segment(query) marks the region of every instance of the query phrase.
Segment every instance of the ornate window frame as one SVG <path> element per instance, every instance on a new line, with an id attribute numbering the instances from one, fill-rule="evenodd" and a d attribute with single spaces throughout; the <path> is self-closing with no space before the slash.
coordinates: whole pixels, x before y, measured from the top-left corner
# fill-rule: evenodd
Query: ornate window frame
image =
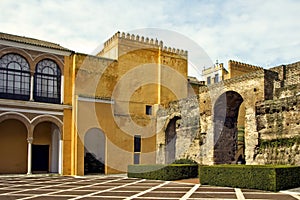
<path id="1" fill-rule="evenodd" d="M 57 103 L 57 104 L 61 103 L 61 72 L 60 68 L 56 62 L 50 59 L 43 59 L 37 63 L 35 70 L 34 79 L 34 90 L 33 97 L 35 101 L 40 102 L 53 103 Z"/>
<path id="2" fill-rule="evenodd" d="M 16 53 L 10 53 L 3 55 L 0 59 L 0 98 L 20 100 L 29 100 L 30 98 L 30 66 L 27 60 L 22 56 Z"/>

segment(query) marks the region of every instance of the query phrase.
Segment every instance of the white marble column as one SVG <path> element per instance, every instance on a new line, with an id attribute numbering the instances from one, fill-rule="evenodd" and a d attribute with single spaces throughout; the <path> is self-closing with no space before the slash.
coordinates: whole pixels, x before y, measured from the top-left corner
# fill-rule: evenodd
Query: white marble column
<path id="1" fill-rule="evenodd" d="M 33 94 L 34 90 L 33 92 L 34 86 L 34 76 L 31 76 L 30 83 L 30 101 L 34 101 L 33 96 Z"/>
<path id="2" fill-rule="evenodd" d="M 31 137 L 27 139 L 28 145 L 28 151 L 27 166 L 27 175 L 33 174 L 32 173 L 32 146 L 33 138 Z"/>
<path id="3" fill-rule="evenodd" d="M 58 164 L 59 162 L 58 167 L 59 167 L 58 170 L 59 170 L 58 173 L 62 175 L 63 173 L 63 140 L 59 140 L 59 159 Z"/>
<path id="4" fill-rule="evenodd" d="M 62 74 L 61 79 L 61 104 L 63 104 L 64 100 L 64 77 Z"/>

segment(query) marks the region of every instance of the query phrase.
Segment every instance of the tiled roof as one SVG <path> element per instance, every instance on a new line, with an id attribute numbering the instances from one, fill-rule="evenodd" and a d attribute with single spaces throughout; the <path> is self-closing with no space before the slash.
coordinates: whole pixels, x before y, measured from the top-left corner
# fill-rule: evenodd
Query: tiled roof
<path id="1" fill-rule="evenodd" d="M 15 42 L 32 45 L 36 46 L 41 47 L 49 48 L 57 50 L 67 51 L 71 52 L 73 50 L 68 49 L 63 47 L 58 44 L 53 43 L 45 41 L 27 37 L 14 35 L 0 32 L 0 40 L 3 40 Z"/>

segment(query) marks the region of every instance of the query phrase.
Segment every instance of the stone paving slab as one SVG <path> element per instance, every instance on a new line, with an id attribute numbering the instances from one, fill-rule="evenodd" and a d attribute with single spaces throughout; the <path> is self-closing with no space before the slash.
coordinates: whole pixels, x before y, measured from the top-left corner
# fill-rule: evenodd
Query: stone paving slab
<path id="1" fill-rule="evenodd" d="M 16 176 L 12 177 L 6 176 L 4 177 L 0 176 L 0 200 L 32 200 L 57 200 L 61 200 L 68 199 L 72 200 L 83 199 L 89 200 L 104 199 L 110 199 L 115 200 L 122 199 L 129 200 L 133 199 L 138 200 L 144 199 L 145 200 L 170 200 L 177 199 L 181 200 L 185 199 L 206 200 L 218 200 L 222 199 L 229 200 L 267 200 L 300 200 L 300 192 L 299 188 L 283 191 L 277 193 L 257 190 L 222 187 L 202 186 L 190 180 L 186 181 L 177 181 L 173 182 L 167 181 L 149 180 L 128 178 L 125 176 L 106 176 L 89 176 L 81 177 L 59 176 L 52 177 L 50 176 Z"/>

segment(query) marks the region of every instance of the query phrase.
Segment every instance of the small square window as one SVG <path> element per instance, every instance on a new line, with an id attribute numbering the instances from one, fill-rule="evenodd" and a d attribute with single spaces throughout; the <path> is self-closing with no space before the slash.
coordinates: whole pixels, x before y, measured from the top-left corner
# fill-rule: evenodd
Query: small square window
<path id="1" fill-rule="evenodd" d="M 152 106 L 150 105 L 146 105 L 146 115 L 152 115 Z"/>

